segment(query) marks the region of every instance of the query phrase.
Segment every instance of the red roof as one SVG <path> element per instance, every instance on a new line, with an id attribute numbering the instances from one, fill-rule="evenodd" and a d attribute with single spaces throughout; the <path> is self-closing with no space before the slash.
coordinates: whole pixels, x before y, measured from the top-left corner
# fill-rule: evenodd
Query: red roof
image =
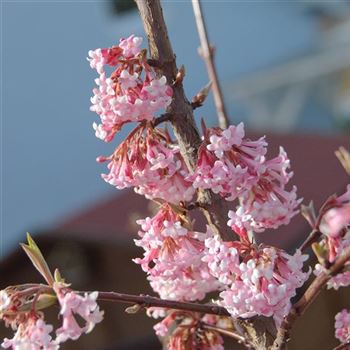
<path id="1" fill-rule="evenodd" d="M 267 139 L 269 146 L 269 156 L 277 155 L 279 146 L 283 145 L 291 160 L 292 169 L 295 175 L 290 181 L 298 187 L 298 196 L 304 198 L 303 204 L 308 204 L 312 199 L 317 209 L 329 195 L 336 193 L 341 194 L 349 182 L 349 177 L 345 172 L 336 158 L 334 153 L 341 145 L 350 150 L 350 140 L 348 136 L 288 135 L 268 135 Z M 129 190 L 116 191 L 116 195 L 102 202 L 97 203 L 83 211 L 69 218 L 56 228 L 58 231 L 81 235 L 90 239 L 101 239 L 130 240 L 136 235 L 137 227 L 134 223 L 136 218 L 143 218 L 149 215 L 149 201 Z M 291 224 L 272 231 L 260 234 L 264 242 L 274 244 L 278 241 L 278 246 L 289 247 L 302 240 L 309 230 L 304 219 L 299 215 L 292 220 Z"/>

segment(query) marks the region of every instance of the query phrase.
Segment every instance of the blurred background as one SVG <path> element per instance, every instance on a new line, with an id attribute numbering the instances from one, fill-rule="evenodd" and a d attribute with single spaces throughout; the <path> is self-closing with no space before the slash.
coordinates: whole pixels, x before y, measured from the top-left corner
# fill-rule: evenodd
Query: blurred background
<path id="1" fill-rule="evenodd" d="M 67 280 L 72 281 L 77 289 L 98 289 L 135 293 L 151 293 L 143 274 L 131 259 L 141 254 L 131 243 L 137 232 L 135 219 L 145 217 L 153 210 L 145 200 L 129 191 L 118 192 L 99 178 L 105 167 L 94 162 L 97 155 L 109 155 L 126 134 L 124 129 L 113 144 L 106 144 L 95 138 L 91 124 L 99 118 L 88 110 L 95 76 L 85 58 L 89 49 L 111 46 L 132 33 L 143 36 L 143 27 L 133 2 L 128 0 L 98 1 L 15 1 L 2 0 L 1 5 L 1 81 L 1 213 L 0 276 L 1 288 L 13 283 L 40 280 L 18 247 L 28 230 L 33 234 L 53 267 L 59 266 Z M 216 62 L 232 124 L 245 121 L 247 131 L 252 137 L 266 133 L 272 155 L 277 153 L 279 145 L 283 145 L 290 156 L 295 174 L 294 181 L 305 204 L 314 199 L 317 208 L 330 194 L 343 192 L 349 180 L 333 155 L 340 144 L 350 150 L 350 2 L 306 2 L 281 0 L 253 2 L 233 1 L 202 1 L 211 42 L 216 46 Z M 159 344 L 152 334 L 152 322 L 142 313 L 130 316 L 123 313 L 124 306 L 108 306 L 105 322 L 77 343 L 69 343 L 61 349 L 103 350 L 143 348 L 160 349 Z M 196 53 L 199 44 L 190 1 L 163 1 L 163 10 L 178 63 L 186 66 L 185 90 L 189 99 L 208 81 L 204 64 Z M 335 344 L 333 337 L 333 316 L 344 306 L 350 307 L 349 290 L 344 288 L 340 293 L 327 292 L 297 325 L 291 349 L 331 349 Z M 301 218 L 295 218 L 290 226 L 277 231 L 264 234 L 263 240 L 292 249 L 306 236 L 308 228 Z M 204 106 L 195 112 L 197 120 L 203 117 L 210 126 L 217 122 L 211 95 Z M 317 334 L 310 336 L 310 324 L 317 318 Z"/>

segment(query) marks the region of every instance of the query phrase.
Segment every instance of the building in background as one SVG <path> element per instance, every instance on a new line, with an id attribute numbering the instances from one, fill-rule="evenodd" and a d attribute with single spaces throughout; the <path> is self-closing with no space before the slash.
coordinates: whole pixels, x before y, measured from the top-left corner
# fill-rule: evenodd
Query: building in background
<path id="1" fill-rule="evenodd" d="M 258 130 L 271 130 L 285 133 L 299 131 L 330 133 L 338 131 L 349 131 L 350 125 L 350 6 L 349 2 L 335 3 L 311 3 L 305 5 L 311 19 L 315 22 L 319 29 L 319 38 L 303 53 L 286 59 L 279 63 L 271 64 L 266 68 L 250 74 L 227 85 L 230 101 L 236 105 L 245 107 L 244 117 L 249 125 Z"/>

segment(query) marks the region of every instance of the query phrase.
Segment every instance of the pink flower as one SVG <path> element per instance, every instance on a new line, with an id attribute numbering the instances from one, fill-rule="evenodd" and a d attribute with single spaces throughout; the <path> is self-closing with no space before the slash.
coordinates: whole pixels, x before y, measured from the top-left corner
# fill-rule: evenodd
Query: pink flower
<path id="1" fill-rule="evenodd" d="M 11 304 L 11 299 L 8 294 L 5 290 L 1 290 L 0 293 L 0 314 L 7 310 L 8 308 Z"/>
<path id="2" fill-rule="evenodd" d="M 103 68 L 106 63 L 106 61 L 105 57 L 103 57 L 102 51 L 101 49 L 97 49 L 95 50 L 91 50 L 88 52 L 89 58 L 87 58 L 90 63 L 90 65 L 92 69 L 96 69 L 99 74 L 101 74 L 105 71 L 104 70 Z"/>
<path id="3" fill-rule="evenodd" d="M 238 250 L 233 246 L 232 242 L 224 242 L 217 236 L 207 238 L 205 241 L 205 246 L 206 248 L 204 256 L 202 260 L 208 264 L 209 270 L 212 275 L 217 278 L 220 283 L 227 284 L 232 284 L 232 278 L 235 274 L 240 272 L 239 267 L 239 260 L 240 258 Z"/>
<path id="4" fill-rule="evenodd" d="M 197 166 L 195 172 L 186 179 L 192 181 L 195 188 L 211 189 L 214 193 L 218 193 L 227 200 L 232 201 L 250 189 L 258 180 L 258 176 L 264 169 L 264 156 L 266 152 L 266 143 L 263 138 L 256 141 L 252 141 L 244 139 L 244 127 L 242 122 L 237 126 L 231 126 L 227 129 L 223 130 L 216 128 L 206 129 L 206 141 L 209 137 L 209 142 L 205 141 L 199 148 Z"/>
<path id="5" fill-rule="evenodd" d="M 215 239 L 207 239 L 206 245 L 209 249 L 203 259 L 208 262 L 210 273 L 226 285 L 225 290 L 220 293 L 221 300 L 217 303 L 226 308 L 233 317 L 239 317 L 248 318 L 256 315 L 273 316 L 277 324 L 287 314 L 291 306 L 290 300 L 296 293 L 296 289 L 302 286 L 310 274 L 302 271 L 303 263 L 308 258 L 299 251 L 292 256 L 283 251 L 273 247 L 263 247 L 248 246 L 244 242 L 231 242 L 235 249 L 229 247 L 228 243 Z"/>
<path id="6" fill-rule="evenodd" d="M 12 339 L 5 338 L 3 344 L 2 342 L 2 347 L 6 349 L 10 348 L 13 350 L 55 350 L 59 349 L 58 343 L 52 340 L 50 333 L 52 332 L 53 328 L 52 326 L 45 323 L 43 319 L 35 317 L 29 317 L 26 321 L 21 323 L 18 327 L 16 333 Z"/>
<path id="7" fill-rule="evenodd" d="M 210 136 L 210 142 L 207 146 L 207 149 L 212 152 L 214 152 L 217 158 L 221 158 L 224 156 L 224 152 L 231 150 L 233 146 L 241 146 L 242 142 L 245 135 L 244 129 L 244 125 L 242 122 L 236 126 L 231 125 L 220 133 L 216 134 L 215 133 Z"/>
<path id="8" fill-rule="evenodd" d="M 342 230 L 350 225 L 350 185 L 348 185 L 347 190 L 343 195 L 338 197 L 334 202 L 332 207 L 323 215 L 322 220 L 320 226 L 320 231 L 324 234 L 330 237 L 335 238 L 340 237 Z"/>
<path id="9" fill-rule="evenodd" d="M 344 249 L 350 245 L 350 185 L 348 185 L 347 190 L 344 194 L 336 198 L 332 198 L 326 202 L 321 213 L 322 217 L 319 229 L 323 236 L 321 243 L 328 251 L 328 259 L 330 263 L 334 262 L 337 257 L 342 253 Z M 340 286 L 346 286 L 350 284 L 350 274 L 346 272 L 332 278 L 329 282 L 329 287 L 337 288 Z M 346 266 L 350 265 L 349 261 Z"/>
<path id="10" fill-rule="evenodd" d="M 98 296 L 98 292 L 86 293 L 82 296 L 71 291 L 66 292 L 63 290 L 58 288 L 57 292 L 58 298 L 61 308 L 60 314 L 62 315 L 63 322 L 61 327 L 56 330 L 57 338 L 57 342 L 61 343 L 67 341 L 68 339 L 77 340 L 82 334 L 91 332 L 96 324 L 102 321 L 103 317 L 103 311 L 100 311 L 99 307 L 96 302 Z M 80 326 L 75 317 L 78 316 L 84 321 L 84 325 Z"/>
<path id="11" fill-rule="evenodd" d="M 218 284 L 215 280 L 209 273 L 207 265 L 202 260 L 204 249 L 204 239 L 207 235 L 202 233 L 193 232 L 184 226 L 184 222 L 185 218 L 176 213 L 169 205 L 164 205 L 155 217 L 137 221 L 142 228 L 139 232 L 140 240 L 136 240 L 135 244 L 143 248 L 145 252 L 143 258 L 138 258 L 133 261 L 140 264 L 142 268 L 148 275 L 148 279 L 152 287 L 163 299 L 182 300 L 202 300 L 208 292 L 217 289 Z"/>
<path id="12" fill-rule="evenodd" d="M 350 286 L 350 271 L 345 271 L 347 272 L 339 273 L 331 278 L 327 283 L 327 289 L 332 289 L 337 290 L 342 287 L 345 287 Z M 321 272 L 326 272 L 326 270 L 322 265 L 318 264 L 316 264 L 313 272 L 316 276 L 320 275 Z M 347 263 L 346 266 L 349 266 L 349 263 Z"/>
<path id="13" fill-rule="evenodd" d="M 169 135 L 159 129 L 147 128 L 140 126 L 133 131 L 121 145 L 117 148 L 112 156 L 108 158 L 99 158 L 99 161 L 110 160 L 108 166 L 109 170 L 109 174 L 103 174 L 102 177 L 105 181 L 119 189 L 130 187 L 134 187 L 135 192 L 139 193 L 149 199 L 159 198 L 177 204 L 182 201 L 189 202 L 192 198 L 195 191 L 190 182 L 185 180 L 188 172 L 182 159 L 177 145 L 172 143 Z"/>
<path id="14" fill-rule="evenodd" d="M 128 38 L 124 39 L 120 39 L 119 47 L 123 49 L 123 55 L 127 58 L 129 58 L 137 55 L 140 51 L 140 47 L 142 43 L 142 39 L 141 37 L 137 37 L 131 34 Z"/>
<path id="15" fill-rule="evenodd" d="M 350 313 L 348 310 L 344 309 L 342 311 L 338 313 L 335 317 L 335 337 L 341 341 L 339 342 L 345 343 L 349 341 L 350 341 Z"/>
<path id="16" fill-rule="evenodd" d="M 302 200 L 297 198 L 295 185 L 290 192 L 284 188 L 293 174 L 286 172 L 290 162 L 285 151 L 280 146 L 280 152 L 279 156 L 271 160 L 265 162 L 265 170 L 259 177 L 258 181 L 253 185 L 249 191 L 243 193 L 241 200 L 241 204 L 236 211 L 230 211 L 228 224 L 234 231 L 239 232 L 243 230 L 252 230 L 256 232 L 261 232 L 268 228 L 277 228 L 281 225 L 287 225 L 292 217 L 296 215 L 298 211 L 296 209 Z"/>
<path id="17" fill-rule="evenodd" d="M 137 56 L 140 50 L 142 39 L 133 35 L 126 39 L 122 39 L 119 46 L 106 49 L 98 49 L 94 51 L 89 51 L 89 56 L 90 66 L 98 71 L 100 75 L 96 80 L 97 88 L 93 89 L 93 96 L 91 100 L 92 105 L 90 109 L 98 114 L 101 119 L 101 124 L 93 124 L 97 137 L 107 142 L 112 140 L 116 132 L 118 132 L 125 123 L 132 122 L 137 122 L 145 120 L 152 120 L 155 113 L 159 110 L 164 109 L 171 103 L 172 97 L 172 89 L 167 84 L 166 78 L 164 76 L 157 78 L 155 73 L 142 57 Z M 104 65 L 109 65 L 116 68 L 109 78 L 104 71 Z"/>

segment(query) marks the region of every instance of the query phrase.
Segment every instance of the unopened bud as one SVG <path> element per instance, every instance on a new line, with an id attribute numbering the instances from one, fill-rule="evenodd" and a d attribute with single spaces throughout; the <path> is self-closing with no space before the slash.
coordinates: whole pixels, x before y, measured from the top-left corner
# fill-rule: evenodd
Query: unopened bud
<path id="1" fill-rule="evenodd" d="M 185 70 L 184 64 L 183 66 L 182 64 L 178 71 L 176 75 L 176 77 L 173 85 L 177 85 L 182 83 L 186 73 Z"/>
<path id="2" fill-rule="evenodd" d="M 105 162 L 109 159 L 108 158 L 103 156 L 100 156 L 96 158 L 96 162 L 101 163 Z"/>
<path id="3" fill-rule="evenodd" d="M 340 147 L 339 150 L 336 151 L 335 154 L 347 173 L 350 175 L 350 154 L 344 147 Z"/>
<path id="4" fill-rule="evenodd" d="M 315 228 L 317 219 L 316 216 L 314 208 L 313 201 L 309 201 L 311 202 L 307 205 L 301 205 L 301 213 L 303 216 L 305 218 L 312 228 Z"/>
<path id="5" fill-rule="evenodd" d="M 139 304 L 135 304 L 135 305 L 129 307 L 125 309 L 125 312 L 129 314 L 135 314 L 141 310 L 142 308 Z"/>
<path id="6" fill-rule="evenodd" d="M 210 82 L 202 88 L 193 98 L 191 103 L 194 109 L 195 108 L 200 107 L 204 102 L 208 95 L 210 91 L 211 86 L 211 82 Z"/>
<path id="7" fill-rule="evenodd" d="M 328 254 L 327 251 L 324 246 L 316 242 L 312 244 L 312 249 L 317 258 L 319 263 L 323 266 L 325 266 L 327 263 L 327 258 Z"/>

